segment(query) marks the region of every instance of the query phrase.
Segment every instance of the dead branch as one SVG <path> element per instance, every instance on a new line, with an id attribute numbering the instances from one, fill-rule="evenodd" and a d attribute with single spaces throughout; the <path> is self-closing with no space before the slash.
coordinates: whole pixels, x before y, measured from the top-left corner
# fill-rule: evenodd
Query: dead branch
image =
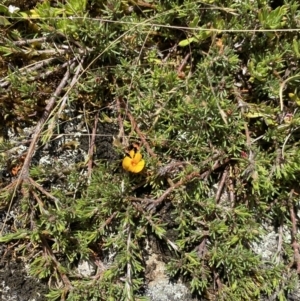
<path id="1" fill-rule="evenodd" d="M 281 221 L 281 223 L 278 230 L 278 239 L 277 252 L 277 256 L 276 260 L 278 264 L 280 261 L 280 259 L 281 255 L 280 255 L 282 251 L 283 239 L 283 224 Z"/>
<path id="2" fill-rule="evenodd" d="M 126 274 L 126 281 L 125 286 L 126 284 L 126 290 L 128 295 L 127 296 L 127 300 L 131 300 L 132 299 L 130 295 L 131 295 L 130 293 L 132 290 L 132 270 L 131 261 L 129 260 L 127 261 Z M 131 252 L 131 233 L 132 235 L 130 224 L 128 224 L 128 229 L 127 246 L 127 251 L 129 255 Z"/>
<path id="3" fill-rule="evenodd" d="M 191 53 L 188 53 L 184 58 L 182 61 L 182 62 L 178 68 L 177 70 L 177 74 L 180 75 L 181 75 L 187 64 L 189 57 L 190 59 Z"/>
<path id="4" fill-rule="evenodd" d="M 234 183 L 232 177 L 229 177 L 228 184 L 229 196 L 231 207 L 232 208 L 234 208 L 235 204 L 235 202 L 236 196 L 235 198 Z"/>
<path id="5" fill-rule="evenodd" d="M 189 182 L 190 182 L 196 178 L 203 179 L 207 178 L 212 172 L 221 166 L 227 164 L 230 160 L 231 159 L 227 158 L 222 162 L 218 162 L 220 161 L 215 162 L 215 163 L 212 168 L 208 168 L 208 170 L 206 166 L 206 170 L 201 173 L 197 172 L 193 172 L 186 176 L 182 179 L 180 180 L 172 186 L 165 190 L 165 191 L 160 197 L 155 200 L 152 200 L 150 204 L 148 204 L 148 209 L 151 210 L 153 209 L 166 199 L 166 197 L 170 194 L 177 188 Z"/>
<path id="6" fill-rule="evenodd" d="M 101 232 L 104 228 L 104 227 L 108 226 L 115 217 L 117 214 L 117 212 L 114 212 L 110 217 L 106 219 L 106 221 L 96 230 L 99 232 Z"/>
<path id="7" fill-rule="evenodd" d="M 31 191 L 32 194 L 34 198 L 37 202 L 39 206 L 40 211 L 41 213 L 45 213 L 46 210 L 44 209 L 44 205 L 42 201 L 39 197 L 35 191 Z"/>
<path id="8" fill-rule="evenodd" d="M 77 80 L 79 76 L 79 74 L 82 68 L 83 60 L 84 62 L 84 57 L 83 57 L 78 65 L 76 69 L 77 69 L 74 75 L 70 84 L 70 87 L 73 87 L 76 83 Z M 56 114 L 57 117 L 59 117 L 66 105 L 68 98 L 67 96 L 64 96 L 62 99 L 60 106 Z M 53 129 L 56 127 L 57 123 L 56 125 L 57 118 L 53 118 L 49 123 L 48 129 L 51 133 L 52 136 Z M 76 58 L 73 58 L 72 62 L 74 62 L 75 64 Z M 53 114 L 53 112 L 50 113 Z"/>
<path id="9" fill-rule="evenodd" d="M 118 118 L 119 131 L 118 138 L 121 138 L 122 140 L 122 145 L 124 145 L 124 141 L 125 133 L 124 129 L 123 122 L 121 114 L 121 108 L 120 99 L 118 96 L 116 99 L 116 104 L 118 116 L 117 118 Z"/>
<path id="10" fill-rule="evenodd" d="M 46 66 L 51 64 L 53 62 L 58 60 L 60 58 L 56 57 L 51 58 L 47 59 L 46 59 L 40 62 L 35 63 L 25 67 L 18 70 L 18 73 L 22 75 L 26 75 L 30 73 L 31 72 L 38 70 Z M 9 86 L 10 82 L 11 81 L 4 80 L 8 78 L 8 77 L 3 78 L 5 79 L 0 80 L 0 87 L 3 88 Z M 53 72 L 52 70 L 51 73 Z M 34 78 L 35 80 L 35 77 Z"/>
<path id="11" fill-rule="evenodd" d="M 206 242 L 207 244 L 207 238 L 209 235 L 209 231 L 205 231 L 203 234 L 203 238 L 201 242 L 195 249 L 197 253 L 199 259 L 203 259 L 207 253 L 207 247 Z M 201 260 L 202 266 L 203 264 L 203 260 Z"/>
<path id="12" fill-rule="evenodd" d="M 51 98 L 50 98 L 42 116 L 38 122 L 35 129 L 31 142 L 28 149 L 26 157 L 25 157 L 23 165 L 17 180 L 8 186 L 15 188 L 14 189 L 13 195 L 8 208 L 7 212 L 9 212 L 12 205 L 12 201 L 15 194 L 20 184 L 25 182 L 30 184 L 29 177 L 29 169 L 32 157 L 34 153 L 36 145 L 45 122 L 46 122 L 57 99 L 62 92 L 63 88 L 66 86 L 71 74 L 71 72 L 75 66 L 75 61 L 69 67 L 59 85 Z M 22 185 L 22 192 L 25 198 L 29 196 L 28 189 L 26 185 Z M 7 221 L 7 214 L 0 232 L 1 234 Z M 8 187 L 4 188 L 7 189 Z"/>
<path id="13" fill-rule="evenodd" d="M 197 172 L 192 172 L 192 173 L 188 175 L 176 183 L 172 186 L 165 190 L 165 192 L 157 199 L 152 201 L 149 205 L 148 207 L 150 210 L 159 205 L 172 191 L 188 182 L 192 181 L 195 178 L 199 178 L 202 176 Z"/>
<path id="14" fill-rule="evenodd" d="M 98 111 L 95 117 L 94 124 L 94 126 L 92 130 L 92 135 L 89 149 L 88 154 L 89 159 L 88 164 L 88 178 L 90 179 L 92 173 L 93 157 L 95 142 L 96 135 L 98 122 L 99 111 Z"/>
<path id="15" fill-rule="evenodd" d="M 48 192 L 40 185 L 35 182 L 32 178 L 28 178 L 29 182 L 43 194 L 47 196 L 48 198 L 52 199 L 55 203 L 59 203 L 59 199 L 58 199 Z"/>
<path id="16" fill-rule="evenodd" d="M 44 252 L 50 257 L 56 268 L 64 284 L 67 289 L 68 292 L 72 287 L 71 283 L 67 276 L 62 270 L 63 270 L 60 263 L 59 262 L 56 258 L 51 249 L 47 241 L 44 236 L 45 235 L 39 234 L 41 240 L 43 245 Z"/>
<path id="17" fill-rule="evenodd" d="M 171 54 L 175 52 L 178 46 L 178 44 L 176 44 L 171 48 L 170 48 L 167 55 L 162 61 L 164 63 L 166 63 L 169 58 L 171 55 Z"/>
<path id="18" fill-rule="evenodd" d="M 151 148 L 144 135 L 139 128 L 134 118 L 131 113 L 130 113 L 128 109 L 127 109 L 126 113 L 131 123 L 133 129 L 135 130 L 139 137 L 142 142 L 143 145 L 145 145 L 146 149 L 149 154 L 150 155 L 155 158 L 156 156 L 156 155 Z M 126 107 L 126 105 L 123 99 L 121 98 L 120 99 Z"/>
<path id="19" fill-rule="evenodd" d="M 29 45 L 35 43 L 42 43 L 47 41 L 48 39 L 49 41 L 50 36 L 46 36 L 46 37 L 35 38 L 31 39 L 28 39 L 16 41 L 11 42 L 16 46 L 20 46 Z"/>
<path id="20" fill-rule="evenodd" d="M 225 169 L 222 176 L 221 181 L 219 182 L 217 191 L 215 199 L 216 199 L 216 203 L 218 203 L 220 199 L 224 186 L 228 173 L 229 172 Z"/>
<path id="21" fill-rule="evenodd" d="M 139 128 L 134 118 L 130 112 L 128 111 L 127 110 L 127 115 L 131 122 L 133 129 L 136 131 L 140 138 L 143 144 L 146 148 L 148 153 L 153 157 L 156 157 L 156 155 L 152 150 L 146 139 L 144 135 Z"/>
<path id="22" fill-rule="evenodd" d="M 76 61 L 76 58 L 73 59 L 58 66 L 52 70 L 49 70 L 45 72 L 41 73 L 34 77 L 30 77 L 26 80 L 29 81 L 33 81 L 39 79 L 43 79 L 60 69 L 65 68 L 71 64 L 69 63 L 72 63 Z"/>
<path id="23" fill-rule="evenodd" d="M 134 202 L 133 205 L 143 216 L 145 218 L 146 218 L 150 225 L 154 228 L 155 228 L 155 224 L 152 220 L 150 215 L 149 217 L 147 213 L 138 203 Z M 165 235 L 161 234 L 162 238 L 167 242 L 167 244 L 171 246 L 175 251 L 179 251 L 179 247 L 173 242 L 168 239 Z"/>
<path id="24" fill-rule="evenodd" d="M 22 180 L 30 178 L 29 177 L 29 168 L 31 160 L 33 154 L 39 137 L 44 124 L 48 118 L 55 103 L 57 99 L 62 92 L 63 89 L 66 85 L 71 74 L 71 70 L 73 70 L 75 66 L 75 63 L 72 63 L 67 70 L 64 76 L 56 90 L 53 95 L 49 100 L 47 105 L 41 118 L 37 124 L 33 135 L 31 143 L 28 149 L 27 155 L 24 161 L 24 163 L 19 177 L 21 181 Z"/>

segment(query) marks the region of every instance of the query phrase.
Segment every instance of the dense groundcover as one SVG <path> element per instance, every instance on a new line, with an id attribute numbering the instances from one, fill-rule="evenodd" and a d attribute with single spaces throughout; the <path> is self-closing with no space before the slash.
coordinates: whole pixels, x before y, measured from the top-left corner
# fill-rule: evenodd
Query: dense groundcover
<path id="1" fill-rule="evenodd" d="M 1 238 L 1 254 L 27 266 L 28 274 L 50 286 L 44 300 L 147 300 L 149 277 L 149 259 L 156 248 L 166 266 L 167 281 L 184 283 L 195 300 L 289 300 L 297 289 L 300 270 L 300 253 L 298 224 L 300 160 L 299 142 L 300 132 L 300 67 L 300 43 L 299 39 L 300 5 L 298 1 L 206 0 L 169 1 L 151 0 L 93 0 L 45 1 L 5 0 L 0 6 L 0 166 L 2 171 L 0 187 Z M 263 243 L 270 233 L 274 233 L 273 250 L 268 249 Z M 94 268 L 83 274 L 78 267 L 85 261 Z"/>

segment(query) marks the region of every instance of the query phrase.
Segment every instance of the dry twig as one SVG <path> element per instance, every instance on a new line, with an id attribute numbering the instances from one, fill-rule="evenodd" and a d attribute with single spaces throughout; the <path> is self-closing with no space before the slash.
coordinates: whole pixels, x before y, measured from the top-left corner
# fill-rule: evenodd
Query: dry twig
<path id="1" fill-rule="evenodd" d="M 40 136 L 43 127 L 48 118 L 55 103 L 57 99 L 62 92 L 63 88 L 66 86 L 71 74 L 71 70 L 74 68 L 75 64 L 74 61 L 69 67 L 59 85 L 53 95 L 49 100 L 47 105 L 41 118 L 37 124 L 30 144 L 21 170 L 17 180 L 13 184 L 14 190 L 9 206 L 8 211 L 9 213 L 12 205 L 13 199 L 20 184 L 25 182 L 29 184 L 29 169 L 32 157 L 34 153 L 36 145 Z M 22 184 L 22 190 L 24 197 L 28 197 L 28 189 Z M 7 221 L 7 214 L 0 232 L 1 234 Z"/>
<path id="2" fill-rule="evenodd" d="M 150 225 L 154 228 L 156 227 L 155 223 L 152 220 L 150 215 L 149 217 L 146 211 L 145 213 L 145 211 L 138 203 L 134 202 L 133 205 L 142 215 L 145 219 L 146 218 Z M 175 243 L 168 239 L 165 235 L 161 234 L 161 236 L 167 243 L 169 245 L 176 251 L 179 251 L 179 248 Z M 133 199 L 131 198 L 130 198 L 131 200 Z M 135 199 L 138 200 L 138 198 Z"/>
<path id="3" fill-rule="evenodd" d="M 143 145 L 145 145 L 146 149 L 149 154 L 150 155 L 155 158 L 156 156 L 156 155 L 151 148 L 144 135 L 139 128 L 134 118 L 131 113 L 130 113 L 128 109 L 127 110 L 126 114 L 130 121 L 133 129 L 135 130 L 139 137 L 142 142 Z M 126 105 L 123 99 L 121 97 L 120 99 L 126 107 Z"/>
<path id="4" fill-rule="evenodd" d="M 70 281 L 65 273 L 64 273 L 60 263 L 59 262 L 56 258 L 51 249 L 45 237 L 41 234 L 39 235 L 43 245 L 44 252 L 50 257 L 56 268 L 56 269 L 60 276 L 65 286 L 66 290 L 66 291 L 70 291 L 72 288 L 71 282 Z"/>
<path id="5" fill-rule="evenodd" d="M 99 111 L 98 111 L 95 117 L 94 124 L 94 128 L 93 126 L 91 140 L 88 155 L 89 159 L 88 164 L 88 178 L 90 179 L 92 173 L 93 157 L 95 142 L 97 129 L 98 121 Z"/>
<path id="6" fill-rule="evenodd" d="M 217 192 L 215 197 L 216 201 L 216 203 L 218 203 L 220 199 L 223 189 L 226 179 L 227 179 L 228 171 L 225 169 L 222 176 L 220 183 L 219 181 Z"/>
<path id="7" fill-rule="evenodd" d="M 64 76 L 56 90 L 53 95 L 49 100 L 47 105 L 41 118 L 37 124 L 33 135 L 31 143 L 29 147 L 27 155 L 24 161 L 23 167 L 22 169 L 19 177 L 21 180 L 28 179 L 29 175 L 29 168 L 32 156 L 34 152 L 35 148 L 37 142 L 44 124 L 48 118 L 55 103 L 57 99 L 62 92 L 63 89 L 66 85 L 71 74 L 71 70 L 75 67 L 75 63 L 72 63 L 70 67 L 67 70 Z"/>

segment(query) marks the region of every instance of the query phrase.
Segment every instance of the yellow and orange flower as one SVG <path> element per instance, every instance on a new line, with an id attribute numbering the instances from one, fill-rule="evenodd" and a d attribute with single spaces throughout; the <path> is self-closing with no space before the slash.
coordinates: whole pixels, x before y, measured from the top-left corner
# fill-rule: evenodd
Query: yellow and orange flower
<path id="1" fill-rule="evenodd" d="M 136 152 L 133 150 L 132 149 L 129 153 L 129 156 L 127 156 L 123 159 L 122 164 L 124 170 L 134 173 L 138 173 L 142 171 L 145 165 L 145 162 L 142 158 L 142 156 L 140 152 Z"/>

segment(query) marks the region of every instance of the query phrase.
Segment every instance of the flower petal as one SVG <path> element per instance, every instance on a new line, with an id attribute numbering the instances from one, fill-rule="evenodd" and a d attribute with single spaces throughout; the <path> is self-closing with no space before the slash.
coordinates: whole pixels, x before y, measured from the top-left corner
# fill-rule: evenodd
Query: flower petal
<path id="1" fill-rule="evenodd" d="M 144 160 L 140 160 L 137 164 L 133 165 L 131 165 L 129 171 L 133 172 L 134 173 L 138 173 L 142 171 L 145 165 L 145 161 Z"/>
<path id="2" fill-rule="evenodd" d="M 135 153 L 135 155 L 133 159 L 136 164 L 137 164 L 141 161 L 142 157 L 141 153 L 140 152 L 136 152 L 138 153 Z"/>
<path id="3" fill-rule="evenodd" d="M 129 152 L 129 156 L 132 158 L 136 157 L 135 156 L 135 152 L 136 151 L 132 150 Z"/>
<path id="4" fill-rule="evenodd" d="M 130 171 L 132 160 L 130 157 L 126 156 L 123 160 L 122 162 L 122 166 L 124 170 L 129 171 Z"/>

